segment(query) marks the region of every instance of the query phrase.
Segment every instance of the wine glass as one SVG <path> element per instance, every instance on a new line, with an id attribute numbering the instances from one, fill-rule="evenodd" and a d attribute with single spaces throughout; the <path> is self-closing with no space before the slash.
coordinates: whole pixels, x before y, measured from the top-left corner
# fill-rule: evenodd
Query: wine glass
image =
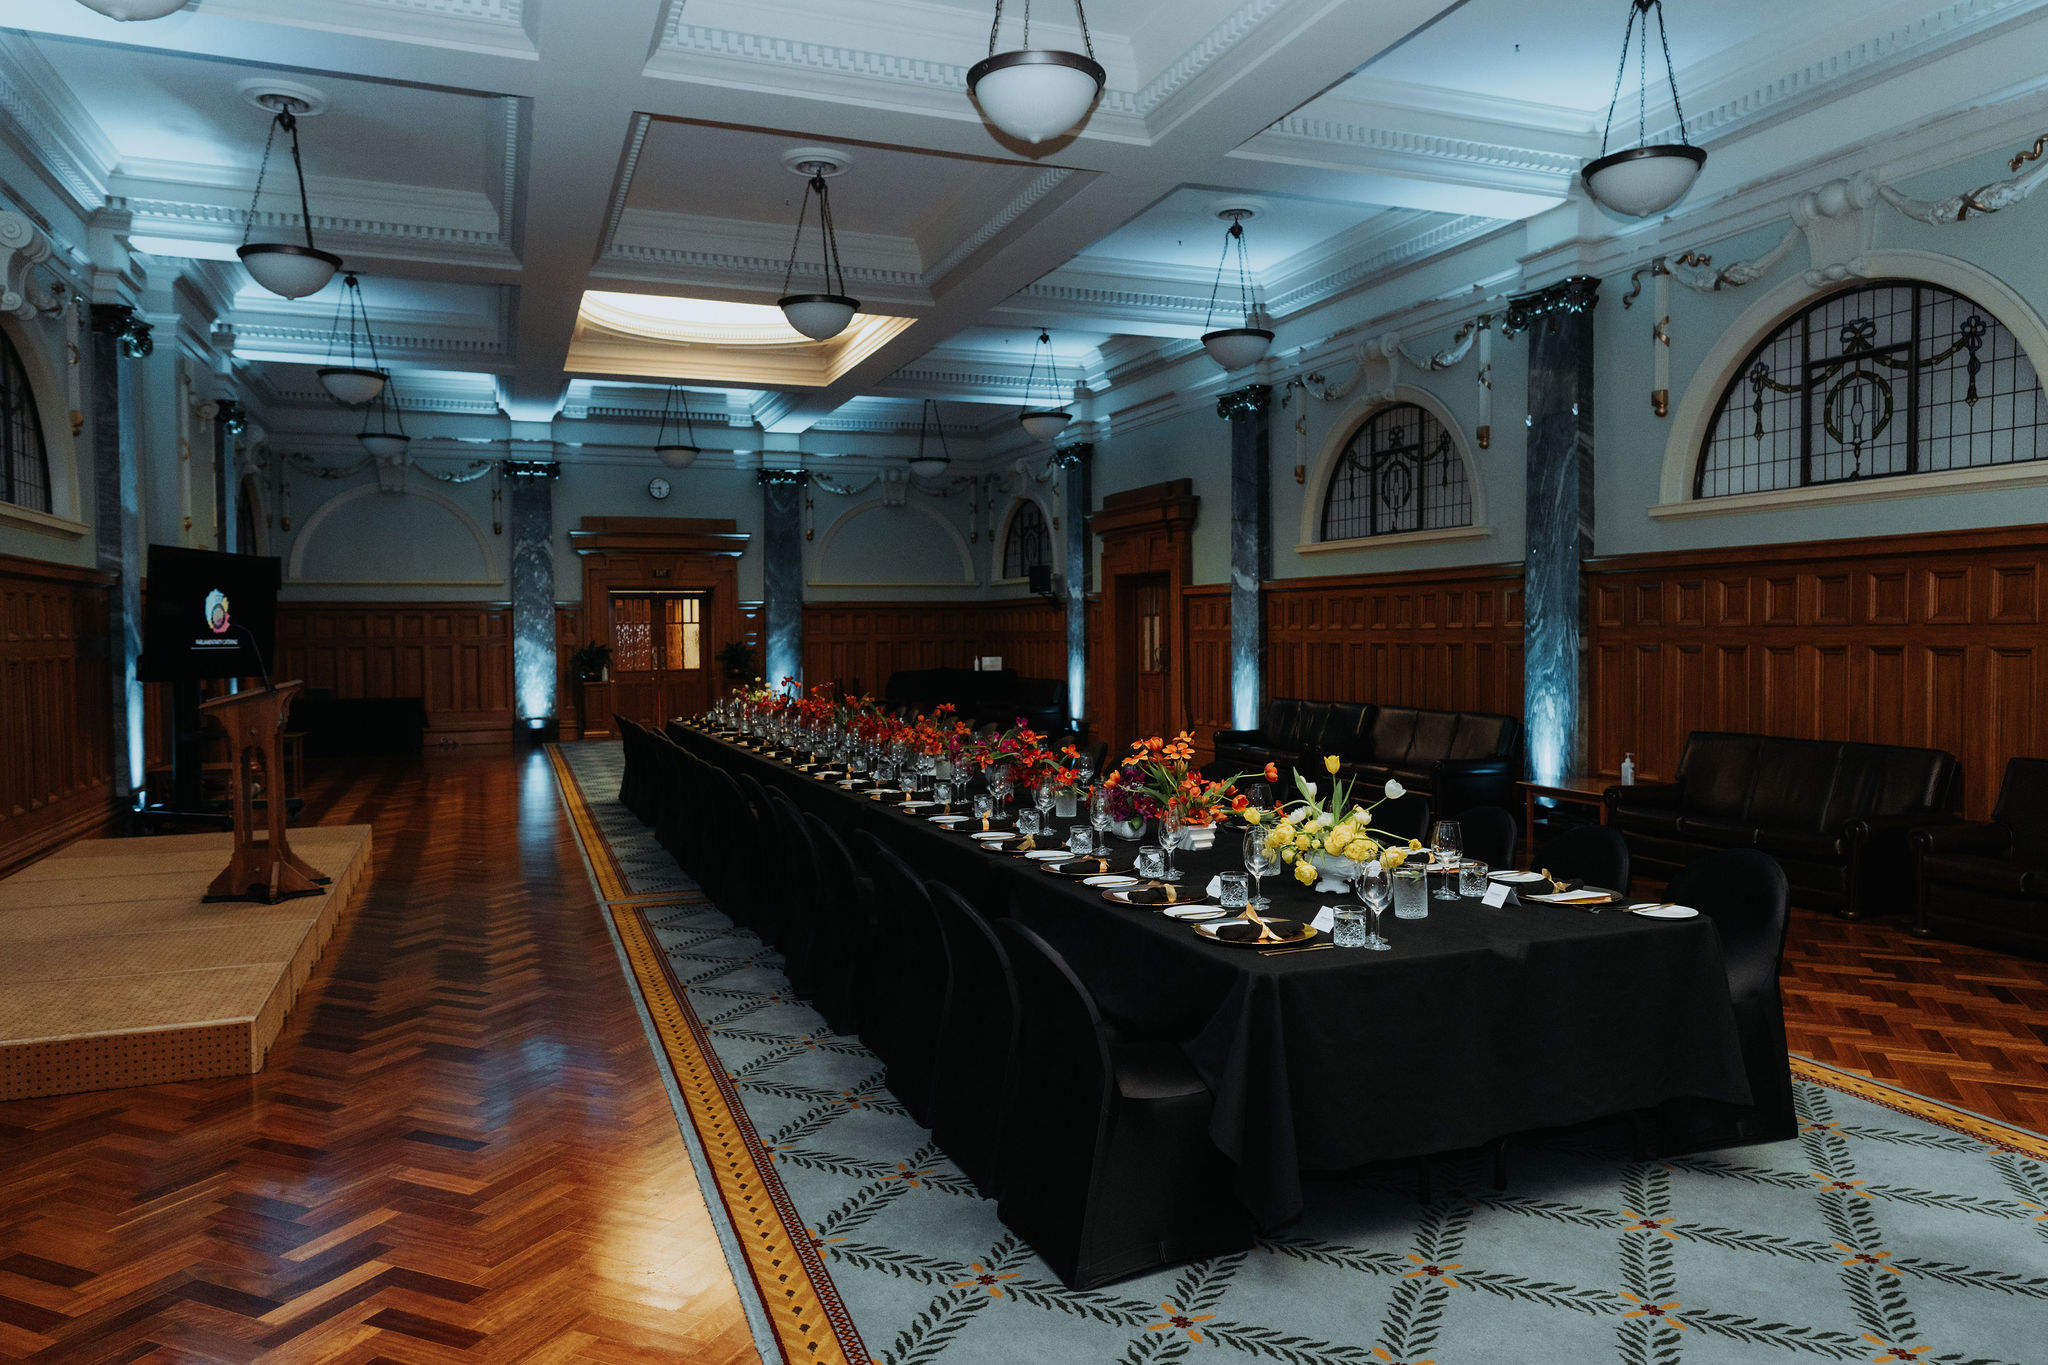
<path id="1" fill-rule="evenodd" d="M 1392 946 L 1380 933 L 1381 916 L 1390 903 L 1392 891 L 1389 876 L 1385 867 L 1377 858 L 1354 861 L 1354 889 L 1360 900 L 1371 913 L 1372 921 L 1369 936 L 1358 946 L 1375 951 L 1387 951 Z"/>
<path id="2" fill-rule="evenodd" d="M 1457 821 L 1440 820 L 1436 823 L 1432 842 L 1434 863 L 1441 865 L 1448 864 L 1453 870 L 1460 864 L 1462 851 L 1462 831 Z M 1450 876 L 1439 880 L 1432 890 L 1432 898 L 1444 900 L 1458 900 L 1457 878 L 1454 870 Z"/>
<path id="3" fill-rule="evenodd" d="M 1114 821 L 1109 808 L 1107 790 L 1098 789 L 1092 796 L 1089 811 L 1090 824 L 1096 833 L 1096 851 L 1099 856 L 1107 857 L 1109 853 L 1108 833 Z"/>
<path id="4" fill-rule="evenodd" d="M 1160 815 L 1160 845 L 1163 855 L 1164 869 L 1160 879 L 1167 882 L 1177 882 L 1181 878 L 1174 862 L 1174 856 L 1182 838 L 1183 822 L 1181 814 L 1170 806 Z"/>
<path id="5" fill-rule="evenodd" d="M 1053 781 L 1048 777 L 1040 780 L 1033 793 L 1033 803 L 1042 819 L 1052 812 L 1056 799 Z"/>
<path id="6" fill-rule="evenodd" d="M 1076 782 L 1081 788 L 1089 786 L 1094 776 L 1094 767 L 1092 759 L 1085 753 L 1076 758 L 1073 769 Z"/>
<path id="7" fill-rule="evenodd" d="M 1254 894 L 1249 906 L 1255 913 L 1263 915 L 1270 903 L 1262 894 L 1262 878 L 1276 870 L 1280 861 L 1275 850 L 1266 846 L 1266 832 L 1262 827 L 1254 826 L 1243 835 L 1242 851 L 1244 864 L 1254 883 Z"/>

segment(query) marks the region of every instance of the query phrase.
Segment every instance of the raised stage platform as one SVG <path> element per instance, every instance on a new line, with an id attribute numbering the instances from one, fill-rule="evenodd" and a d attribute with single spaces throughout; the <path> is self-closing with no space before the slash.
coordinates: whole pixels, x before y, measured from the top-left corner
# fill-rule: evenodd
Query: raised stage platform
<path id="1" fill-rule="evenodd" d="M 367 826 L 331 826 L 291 830 L 292 850 L 333 880 L 325 894 L 278 903 L 203 902 L 206 887 L 232 856 L 232 836 L 226 833 L 82 841 L 0 882 L 0 1100 L 245 1074 L 260 1070 L 269 1047 L 332 933 L 355 899 L 370 867 L 371 831 Z"/>

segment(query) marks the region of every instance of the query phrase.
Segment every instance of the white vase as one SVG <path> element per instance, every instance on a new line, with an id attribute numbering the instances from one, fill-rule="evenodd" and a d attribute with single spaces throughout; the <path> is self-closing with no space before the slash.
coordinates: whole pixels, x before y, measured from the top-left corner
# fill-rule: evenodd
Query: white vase
<path id="1" fill-rule="evenodd" d="M 1313 888 L 1316 892 L 1326 894 L 1350 894 L 1353 862 L 1348 858 L 1336 857 L 1320 850 L 1308 855 L 1310 863 L 1320 875 L 1320 879 Z"/>

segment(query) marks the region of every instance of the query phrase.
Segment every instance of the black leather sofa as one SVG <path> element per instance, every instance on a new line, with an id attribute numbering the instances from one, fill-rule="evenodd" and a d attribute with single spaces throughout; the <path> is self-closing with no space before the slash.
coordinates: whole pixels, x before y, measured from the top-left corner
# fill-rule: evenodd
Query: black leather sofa
<path id="1" fill-rule="evenodd" d="M 1522 764 L 1522 725 L 1512 717 L 1488 713 L 1443 711 L 1360 703 L 1275 699 L 1266 704 L 1262 725 L 1256 730 L 1218 730 L 1214 737 L 1217 769 L 1229 772 L 1256 770 L 1270 761 L 1282 770 L 1282 780 L 1292 785 L 1286 770 L 1299 767 L 1313 779 L 1324 778 L 1322 760 L 1333 753 L 1339 760 L 1339 777 L 1373 786 L 1392 778 L 1428 798 L 1439 816 L 1452 817 L 1473 805 L 1513 806 Z"/>
<path id="2" fill-rule="evenodd" d="M 1917 829 L 1911 839 L 1917 870 L 1918 898 L 1916 932 L 2021 954 L 2037 959 L 2048 959 L 2048 759 L 2016 758 L 2009 760 L 1990 822 L 1956 822 Z"/>
<path id="3" fill-rule="evenodd" d="M 1068 712 L 1068 693 L 1065 681 L 1020 677 L 1014 669 L 980 671 L 955 667 L 899 671 L 891 675 L 884 692 L 884 704 L 893 710 L 927 713 L 948 702 L 956 706 L 956 716 L 975 725 L 995 723 L 1006 729 L 1020 719 L 1044 734 L 1065 730 Z"/>
<path id="4" fill-rule="evenodd" d="M 1695 731 L 1689 735 L 1674 781 L 1609 787 L 1605 793 L 1611 822 L 1627 839 L 1636 876 L 1666 881 L 1692 859 L 1718 848 L 1756 848 L 1774 857 L 1786 871 L 1794 904 L 1837 911 L 1847 919 L 1906 912 L 1912 907 L 1913 867 L 1908 835 L 1916 827 L 1947 819 L 1955 789 L 1956 759 L 1945 751 L 1900 746 L 1793 739 L 1745 733 Z"/>

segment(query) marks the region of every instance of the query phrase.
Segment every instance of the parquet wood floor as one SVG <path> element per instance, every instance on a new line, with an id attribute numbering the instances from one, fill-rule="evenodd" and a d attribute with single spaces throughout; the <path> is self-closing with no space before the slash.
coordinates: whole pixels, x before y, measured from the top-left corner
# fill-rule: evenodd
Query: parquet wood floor
<path id="1" fill-rule="evenodd" d="M 1831 915 L 1795 909 L 1782 979 L 1789 1047 L 1794 1051 L 2040 1133 L 2048 1133 L 2048 964 L 1912 936 L 1903 928 L 1887 922 L 1852 924 Z"/>
<path id="2" fill-rule="evenodd" d="M 754 1362 L 758 1359 L 684 1146 L 542 754 L 365 761 L 315 778 L 307 818 L 375 824 L 376 865 L 370 886 L 307 987 L 260 1076 L 0 1104 L 0 1359 L 45 1361 L 540 1362 Z"/>

